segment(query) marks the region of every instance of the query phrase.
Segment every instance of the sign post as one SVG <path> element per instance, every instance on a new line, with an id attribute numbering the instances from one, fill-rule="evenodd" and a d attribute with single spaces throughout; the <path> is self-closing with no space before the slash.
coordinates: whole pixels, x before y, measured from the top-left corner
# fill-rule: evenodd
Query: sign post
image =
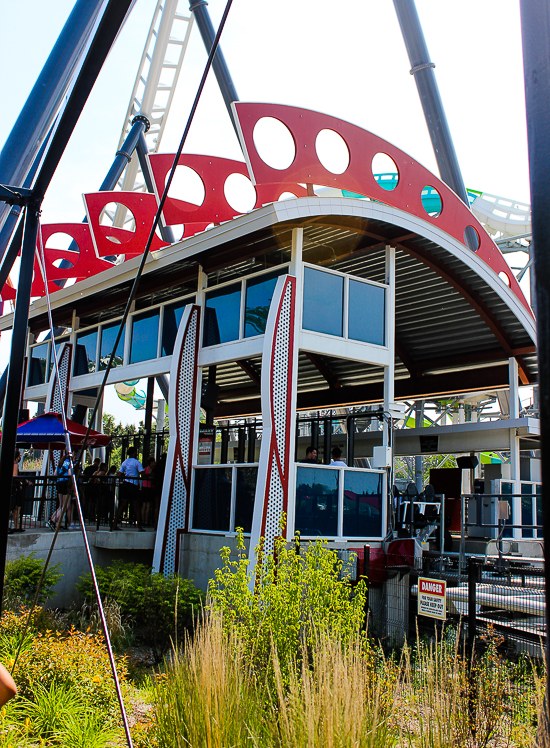
<path id="1" fill-rule="evenodd" d="M 418 614 L 441 620 L 446 620 L 446 581 L 420 577 L 418 581 Z"/>

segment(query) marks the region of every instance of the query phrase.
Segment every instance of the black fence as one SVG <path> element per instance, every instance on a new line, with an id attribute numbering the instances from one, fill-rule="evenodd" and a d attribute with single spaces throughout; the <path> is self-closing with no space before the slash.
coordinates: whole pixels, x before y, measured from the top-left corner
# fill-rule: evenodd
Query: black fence
<path id="1" fill-rule="evenodd" d="M 124 507 L 118 518 L 119 524 L 123 530 L 141 526 L 148 528 L 156 528 L 160 503 L 160 493 L 150 477 L 134 479 L 138 489 L 133 498 L 128 503 L 124 500 L 122 480 L 114 476 L 99 476 L 88 480 L 79 478 L 79 492 L 85 524 L 93 528 L 113 529 L 117 509 L 123 501 Z M 9 532 L 14 533 L 49 527 L 49 523 L 59 505 L 55 476 L 46 476 L 21 474 L 13 479 L 13 488 L 10 506 Z M 69 529 L 70 516 L 66 514 L 62 523 L 62 529 Z M 76 508 L 73 512 L 74 523 L 78 521 Z"/>
<path id="2" fill-rule="evenodd" d="M 386 569 L 374 551 L 366 546 L 353 552 L 358 554 L 355 576 L 367 578 L 369 622 L 371 632 L 390 647 L 403 645 L 404 641 L 414 642 L 420 637 L 442 639 L 452 628 L 454 636 L 459 636 L 462 653 L 470 660 L 474 651 L 482 651 L 489 642 L 496 643 L 501 653 L 512 659 L 524 655 L 537 659 L 542 658 L 546 640 L 546 600 L 544 568 L 520 557 L 499 557 L 488 559 L 472 556 L 462 560 L 458 554 L 441 555 L 435 552 L 425 552 L 415 560 L 414 568 L 405 566 Z M 350 552 L 339 553 L 345 562 Z"/>

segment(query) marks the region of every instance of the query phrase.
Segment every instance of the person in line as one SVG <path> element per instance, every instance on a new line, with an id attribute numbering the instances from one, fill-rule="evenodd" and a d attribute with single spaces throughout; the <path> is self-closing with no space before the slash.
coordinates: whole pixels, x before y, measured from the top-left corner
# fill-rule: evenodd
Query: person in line
<path id="1" fill-rule="evenodd" d="M 98 496 L 98 492 L 97 487 L 92 479 L 100 467 L 101 461 L 100 457 L 96 457 L 93 462 L 85 467 L 81 474 L 82 485 L 84 484 L 81 494 L 84 498 L 83 512 L 86 519 L 91 519 Z"/>
<path id="2" fill-rule="evenodd" d="M 66 507 L 67 513 L 67 518 L 70 529 L 75 529 L 76 527 L 73 521 L 74 511 L 73 502 L 69 500 L 70 481 L 71 481 L 69 472 L 71 463 L 69 456 L 67 455 L 62 462 L 59 463 L 56 473 L 57 480 L 56 483 L 56 488 L 58 496 L 58 507 L 47 523 L 48 527 L 52 530 L 55 531 L 57 525 L 63 515 Z"/>
<path id="3" fill-rule="evenodd" d="M 312 445 L 306 448 L 306 455 L 304 460 L 301 460 L 302 463 L 317 464 L 318 462 L 318 449 Z"/>
<path id="4" fill-rule="evenodd" d="M 153 474 L 154 509 L 154 527 L 157 528 L 161 502 L 164 478 L 166 466 L 167 454 L 163 453 L 160 457 Z"/>
<path id="5" fill-rule="evenodd" d="M 12 529 L 7 530 L 9 534 L 16 532 L 24 532 L 24 529 L 19 527 L 20 523 L 21 510 L 23 502 L 24 487 L 21 481 L 17 480 L 18 481 L 13 481 L 11 498 L 10 502 L 11 518 L 13 525 Z M 14 479 L 19 476 L 19 463 L 21 459 L 20 451 L 17 448 L 14 455 L 13 474 Z"/>
<path id="6" fill-rule="evenodd" d="M 340 448 L 336 446 L 332 449 L 331 454 L 332 455 L 331 466 L 347 466 L 345 462 L 341 459 L 342 457 L 342 452 Z"/>
<path id="7" fill-rule="evenodd" d="M 154 457 L 150 457 L 147 462 L 147 466 L 142 474 L 144 479 L 142 487 L 142 512 L 141 521 L 142 525 L 149 525 L 154 499 L 154 474 L 156 467 L 156 461 Z"/>
<path id="8" fill-rule="evenodd" d="M 121 529 L 118 524 L 123 513 L 129 505 L 134 508 L 134 512 L 138 523 L 138 531 L 144 531 L 141 522 L 141 510 L 139 478 L 144 468 L 137 458 L 137 447 L 130 447 L 128 451 L 128 458 L 123 462 L 117 475 L 124 479 L 120 489 L 118 509 L 115 516 L 112 531 L 120 531 Z"/>

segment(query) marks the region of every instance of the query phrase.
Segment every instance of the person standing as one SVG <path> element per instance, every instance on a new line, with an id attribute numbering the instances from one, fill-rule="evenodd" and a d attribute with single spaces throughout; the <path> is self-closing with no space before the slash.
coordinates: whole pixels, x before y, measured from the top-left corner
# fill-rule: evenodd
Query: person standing
<path id="1" fill-rule="evenodd" d="M 66 507 L 67 511 L 67 517 L 70 529 L 75 529 L 73 522 L 73 504 L 69 500 L 70 478 L 70 470 L 71 462 L 68 454 L 58 466 L 56 473 L 57 480 L 56 483 L 56 488 L 58 496 L 58 507 L 47 523 L 48 527 L 55 531 L 57 523 L 61 520 Z"/>
<path id="2" fill-rule="evenodd" d="M 23 483 L 19 480 L 14 480 L 12 486 L 12 494 L 10 503 L 11 517 L 13 524 L 13 528 L 7 531 L 8 533 L 25 531 L 19 527 L 20 523 L 21 510 L 23 502 Z M 17 448 L 14 455 L 13 474 L 14 479 L 19 477 L 19 463 L 21 459 L 20 451 Z"/>
<path id="3" fill-rule="evenodd" d="M 124 479 L 120 489 L 120 497 L 119 506 L 114 519 L 113 530 L 117 531 L 121 530 L 118 524 L 123 513 L 129 504 L 133 508 L 137 521 L 138 531 L 144 531 L 141 522 L 141 510 L 139 478 L 143 471 L 143 467 L 141 463 L 137 458 L 137 447 L 130 447 L 128 451 L 128 457 L 121 465 L 118 476 Z"/>
<path id="4" fill-rule="evenodd" d="M 318 460 L 318 449 L 312 445 L 308 447 L 307 446 L 305 459 L 299 462 L 305 463 L 312 464 L 317 464 Z"/>
<path id="5" fill-rule="evenodd" d="M 340 448 L 336 446 L 332 449 L 331 454 L 332 455 L 331 466 L 342 466 L 347 467 L 346 463 L 342 459 L 342 452 Z"/>

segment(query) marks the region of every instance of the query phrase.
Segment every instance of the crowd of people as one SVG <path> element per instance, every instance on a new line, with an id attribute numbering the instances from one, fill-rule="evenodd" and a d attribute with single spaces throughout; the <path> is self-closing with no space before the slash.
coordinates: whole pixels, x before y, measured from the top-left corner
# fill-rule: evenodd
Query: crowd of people
<path id="1" fill-rule="evenodd" d="M 139 531 L 144 531 L 146 526 L 157 527 L 167 454 L 162 454 L 158 461 L 153 457 L 148 458 L 145 468 L 138 459 L 137 447 L 130 447 L 126 458 L 119 467 L 113 465 L 109 466 L 98 457 L 89 465 L 84 468 L 78 478 L 79 492 L 84 520 L 107 519 L 112 531 L 122 531 L 121 523 L 124 518 Z M 63 529 L 73 530 L 79 528 L 75 497 L 70 474 L 70 461 L 67 456 L 59 465 L 56 472 L 56 486 L 58 505 L 46 525 L 54 532 L 58 525 Z M 67 523 L 61 523 L 66 513 Z"/>

